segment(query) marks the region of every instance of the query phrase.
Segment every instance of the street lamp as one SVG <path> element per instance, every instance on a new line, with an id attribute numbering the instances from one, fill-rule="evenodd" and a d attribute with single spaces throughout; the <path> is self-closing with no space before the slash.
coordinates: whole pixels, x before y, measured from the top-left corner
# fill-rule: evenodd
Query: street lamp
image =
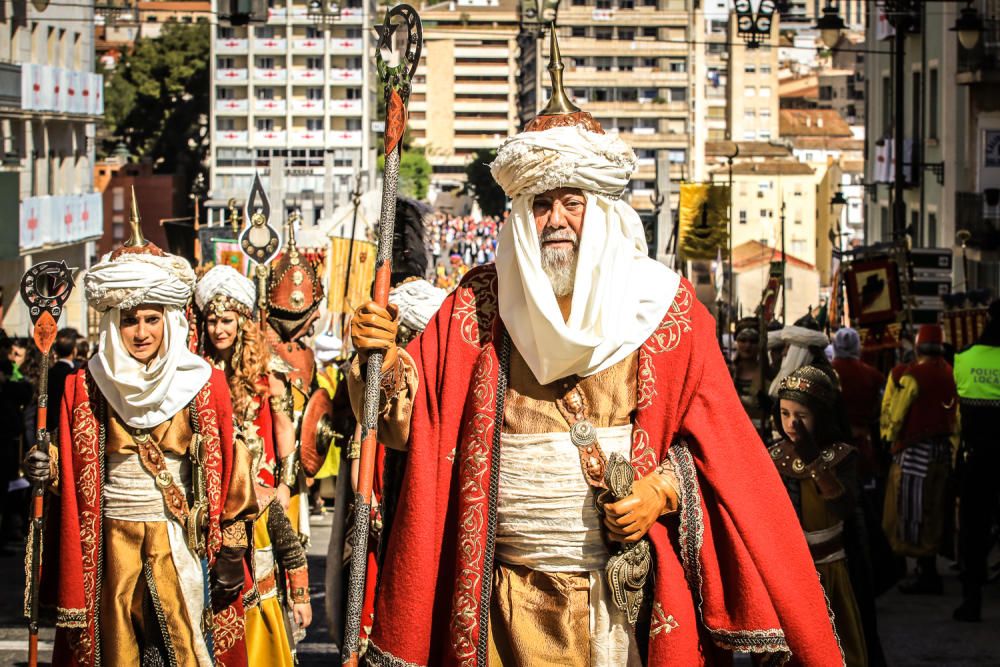
<path id="1" fill-rule="evenodd" d="M 959 42 L 964 49 L 971 50 L 975 48 L 978 44 L 983 30 L 983 23 L 976 9 L 971 6 L 971 0 L 966 7 L 961 10 L 955 24 L 950 30 L 957 33 Z"/>
<path id="2" fill-rule="evenodd" d="M 838 4 L 836 0 L 827 0 L 823 9 L 821 18 L 819 18 L 815 27 L 820 33 L 821 40 L 827 48 L 832 49 L 836 46 L 840 38 L 841 34 L 846 28 L 844 20 L 840 17 Z"/>
<path id="3" fill-rule="evenodd" d="M 737 33 L 746 43 L 746 48 L 751 49 L 759 48 L 761 44 L 770 37 L 773 15 L 776 9 L 775 0 L 761 0 L 758 10 L 754 13 L 750 0 L 736 0 L 734 7 L 737 19 Z"/>

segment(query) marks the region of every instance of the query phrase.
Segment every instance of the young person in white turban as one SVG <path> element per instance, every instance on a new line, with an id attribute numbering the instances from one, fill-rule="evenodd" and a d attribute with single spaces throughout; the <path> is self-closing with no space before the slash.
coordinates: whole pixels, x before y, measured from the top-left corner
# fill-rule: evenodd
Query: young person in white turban
<path id="1" fill-rule="evenodd" d="M 278 564 L 288 579 L 288 601 L 297 627 L 304 630 L 312 621 L 305 552 L 291 523 L 285 513 L 295 481 L 294 463 L 296 452 L 295 434 L 291 416 L 291 397 L 286 377 L 271 370 L 272 358 L 265 338 L 253 318 L 257 297 L 256 287 L 250 280 L 228 265 L 217 265 L 204 274 L 195 287 L 195 304 L 198 315 L 199 348 L 210 363 L 225 373 L 232 395 L 236 423 L 252 455 L 257 497 L 260 512 L 253 528 L 255 555 L 254 577 L 261 604 L 247 612 L 247 643 L 250 663 L 290 667 L 293 663 L 293 645 L 284 626 L 284 615 L 277 593 Z M 288 470 L 292 481 L 286 481 L 282 470 L 277 468 L 279 460 Z"/>
<path id="2" fill-rule="evenodd" d="M 58 499 L 53 539 L 46 545 L 46 589 L 54 594 L 57 611 L 57 636 L 53 665 L 133 665 L 137 664 L 246 665 L 241 592 L 246 574 L 243 558 L 249 543 L 244 523 L 257 513 L 247 449 L 234 441 L 231 404 L 224 376 L 187 348 L 188 327 L 184 311 L 196 280 L 186 260 L 169 254 L 142 239 L 134 201 L 130 243 L 105 257 L 88 271 L 83 283 L 89 305 L 101 314 L 99 350 L 83 369 L 68 379 L 61 408 L 60 447 L 51 451 L 52 471 L 42 451 L 29 456 L 29 469 L 35 479 L 47 478 Z"/>
<path id="3" fill-rule="evenodd" d="M 512 201 L 512 214 L 501 231 L 496 264 L 471 270 L 405 351 L 396 347 L 396 314 L 369 302 L 357 309 L 351 337 L 363 360 L 349 378 L 356 412 L 360 414 L 364 361 L 373 349 L 386 352 L 378 437 L 387 447 L 408 451 L 409 460 L 382 568 L 367 660 L 376 665 L 618 665 L 721 664 L 733 650 L 794 657 L 809 665 L 843 664 L 821 587 L 794 512 L 763 446 L 741 407 L 715 339 L 715 324 L 687 281 L 649 257 L 639 216 L 621 197 L 637 164 L 631 149 L 570 103 L 561 86 L 561 69 L 553 30 L 552 57 L 553 98 L 537 119 L 501 146 L 491 172 Z"/>

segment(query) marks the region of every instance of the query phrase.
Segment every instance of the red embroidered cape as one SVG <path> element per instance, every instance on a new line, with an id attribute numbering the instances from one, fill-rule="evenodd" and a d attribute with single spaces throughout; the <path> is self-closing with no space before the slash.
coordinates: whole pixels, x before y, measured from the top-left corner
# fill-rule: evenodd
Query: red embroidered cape
<path id="1" fill-rule="evenodd" d="M 60 418 L 59 467 L 60 495 L 51 505 L 45 550 L 43 589 L 57 607 L 57 627 L 53 665 L 88 666 L 97 664 L 97 595 L 100 590 L 100 570 L 103 565 L 102 509 L 101 504 L 104 463 L 104 427 L 99 418 L 109 410 L 97 387 L 84 369 L 67 379 Z M 210 565 L 222 545 L 220 518 L 229 484 L 233 461 L 233 415 L 228 386 L 223 372 L 214 369 L 209 381 L 196 397 L 194 403 L 202 445 L 205 449 L 209 520 L 207 541 Z M 216 663 L 220 665 L 246 665 L 242 600 L 238 600 L 215 616 L 214 642 Z"/>
<path id="2" fill-rule="evenodd" d="M 727 659 L 729 651 L 775 654 L 812 667 L 844 664 L 826 600 L 797 519 L 773 463 L 742 408 L 715 339 L 715 320 L 693 296 L 691 283 L 684 281 L 660 326 L 639 350 L 638 389 L 631 461 L 643 476 L 668 457 L 675 462 L 681 483 L 679 519 L 663 519 L 648 532 L 654 551 L 654 595 L 648 644 L 649 665 L 716 664 Z M 414 401 L 407 470 L 383 568 L 368 661 L 375 665 L 471 665 L 486 664 L 488 604 L 492 583 L 492 533 L 495 517 L 497 467 L 493 461 L 500 343 L 504 333 L 497 311 L 496 270 L 490 265 L 469 272 L 422 333 L 408 347 L 421 379 Z"/>

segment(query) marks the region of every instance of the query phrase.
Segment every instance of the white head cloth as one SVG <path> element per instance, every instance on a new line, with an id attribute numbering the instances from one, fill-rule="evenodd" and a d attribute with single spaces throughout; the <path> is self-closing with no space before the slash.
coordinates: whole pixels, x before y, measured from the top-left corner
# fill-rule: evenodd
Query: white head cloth
<path id="1" fill-rule="evenodd" d="M 772 348 L 771 341 L 778 340 L 789 346 L 778 372 L 769 388 L 769 395 L 777 398 L 779 386 L 782 380 L 796 370 L 811 363 L 814 357 L 813 352 L 810 348 L 825 348 L 829 343 L 829 337 L 824 333 L 803 327 L 791 325 L 768 333 L 768 348 Z"/>
<path id="2" fill-rule="evenodd" d="M 151 428 L 169 419 L 190 402 L 209 380 L 212 369 L 205 360 L 189 351 L 187 346 L 188 324 L 183 310 L 194 288 L 195 274 L 184 259 L 168 254 L 160 257 L 149 254 L 129 253 L 112 260 L 108 254 L 86 274 L 84 283 L 87 300 L 101 315 L 98 353 L 91 358 L 88 367 L 104 397 L 119 417 L 132 428 Z M 163 305 L 164 309 L 164 337 L 157 357 L 146 366 L 133 358 L 126 349 L 121 334 L 121 312 L 143 304 Z"/>
<path id="3" fill-rule="evenodd" d="M 322 364 L 328 364 L 334 361 L 343 351 L 343 341 L 332 331 L 325 331 L 316 336 L 314 343 L 315 352 L 315 356 L 318 362 Z"/>
<path id="4" fill-rule="evenodd" d="M 610 367 L 638 349 L 657 328 L 675 296 L 680 280 L 676 273 L 648 257 L 644 231 L 638 214 L 620 198 L 637 163 L 633 151 L 616 136 L 596 134 L 575 126 L 519 134 L 505 141 L 491 167 L 493 177 L 512 200 L 512 213 L 499 235 L 497 265 L 500 314 L 513 342 L 540 383 L 545 384 L 570 375 L 588 376 Z M 563 318 L 550 282 L 541 265 L 541 250 L 531 206 L 535 195 L 558 187 L 579 188 L 585 192 L 587 206 L 580 240 L 571 309 L 568 321 Z"/>
<path id="5" fill-rule="evenodd" d="M 399 308 L 399 323 L 416 332 L 420 332 L 425 329 L 429 320 L 437 312 L 447 295 L 446 290 L 435 286 L 425 279 L 407 281 L 392 289 L 389 294 L 389 302 Z"/>
<path id="6" fill-rule="evenodd" d="M 194 295 L 195 303 L 199 310 L 203 311 L 207 305 L 215 298 L 219 296 L 231 297 L 252 312 L 256 304 L 256 288 L 252 281 L 228 265 L 221 264 L 213 267 L 198 280 Z"/>

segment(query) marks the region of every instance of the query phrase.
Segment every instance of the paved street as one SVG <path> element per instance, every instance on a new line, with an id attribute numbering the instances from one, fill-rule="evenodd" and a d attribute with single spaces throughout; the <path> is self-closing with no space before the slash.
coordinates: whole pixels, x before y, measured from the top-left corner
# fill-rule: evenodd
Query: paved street
<path id="1" fill-rule="evenodd" d="M 951 610 L 959 603 L 959 583 L 953 574 L 947 573 L 944 597 L 905 597 L 892 590 L 879 600 L 880 626 L 889 665 L 924 666 L 1000 665 L 1000 583 L 995 582 L 988 587 L 984 608 L 984 622 L 979 624 L 959 624 L 950 619 Z M 337 654 L 327 639 L 327 626 L 324 613 L 323 586 L 326 547 L 332 514 L 314 518 L 313 544 L 309 553 L 309 559 L 314 622 L 300 648 L 300 664 L 310 666 L 340 664 Z M 21 665 L 26 662 L 26 630 L 19 616 L 23 586 L 23 558 L 22 554 L 8 553 L 0 556 L 0 628 L 0 666 Z M 42 661 L 51 660 L 52 628 L 43 628 L 42 633 Z"/>

